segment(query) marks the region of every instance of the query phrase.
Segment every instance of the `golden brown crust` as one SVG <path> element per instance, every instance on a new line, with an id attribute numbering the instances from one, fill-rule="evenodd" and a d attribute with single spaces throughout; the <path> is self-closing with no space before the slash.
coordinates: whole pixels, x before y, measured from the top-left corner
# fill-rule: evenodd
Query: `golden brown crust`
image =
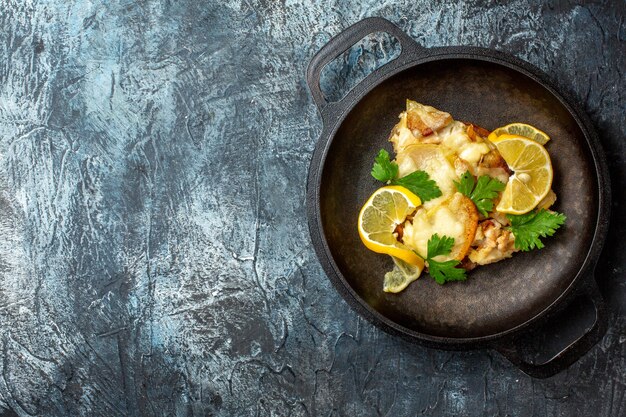
<path id="1" fill-rule="evenodd" d="M 491 132 L 488 130 L 482 127 L 472 123 L 463 121 L 464 125 L 468 126 L 468 135 L 474 142 L 476 139 L 476 134 L 483 138 L 487 138 L 488 136 Z"/>
<path id="2" fill-rule="evenodd" d="M 478 223 L 478 212 L 474 203 L 467 197 L 461 195 L 460 203 L 458 208 L 465 218 L 465 240 L 463 246 L 459 248 L 459 250 L 454 259 L 461 261 L 467 255 L 474 240 Z"/>
<path id="3" fill-rule="evenodd" d="M 479 165 L 485 168 L 491 169 L 496 168 L 501 168 L 505 170 L 511 176 L 512 172 L 505 161 L 497 150 L 491 150 L 490 152 L 483 156 L 482 160 L 481 160 Z"/>
<path id="4" fill-rule="evenodd" d="M 436 109 L 430 106 L 426 106 L 408 99 L 406 112 L 407 118 L 407 128 L 417 137 L 425 137 L 430 135 L 452 122 L 453 120 L 450 114 Z"/>
<path id="5" fill-rule="evenodd" d="M 479 215 L 475 205 L 472 200 L 460 193 L 455 193 L 451 198 L 446 201 L 443 205 L 447 206 L 456 216 L 463 225 L 464 229 L 462 241 L 462 245 L 456 245 L 451 254 L 452 258 L 461 261 L 469 253 L 471 246 L 475 239 L 476 231 L 478 224 Z"/>
<path id="6" fill-rule="evenodd" d="M 433 133 L 433 131 L 430 127 L 426 125 L 418 113 L 414 111 L 407 111 L 407 127 L 413 132 L 418 131 L 423 136 L 427 136 Z"/>
<path id="7" fill-rule="evenodd" d="M 463 122 L 461 126 L 455 125 L 442 136 L 441 128 L 454 122 L 450 114 L 408 100 L 406 112 L 401 113 L 401 121 L 393 128 L 391 138 L 398 155 L 396 159 L 401 170 L 406 172 L 416 169 L 426 169 L 415 163 L 410 166 L 404 163 L 408 157 L 414 162 L 409 146 L 438 146 L 443 140 L 464 131 L 463 124 L 469 140 L 465 138 L 463 143 L 470 150 L 475 150 L 479 144 L 485 143 L 489 149 L 480 150 L 480 156 L 470 162 L 457 155 L 454 159 L 448 158 L 457 176 L 461 176 L 464 172 L 469 171 L 476 176 L 487 175 L 503 182 L 507 181 L 512 172 L 493 144 L 487 139 L 491 131 L 473 123 Z M 470 268 L 479 264 L 496 261 L 500 257 L 508 257 L 512 251 L 510 231 L 502 230 L 492 230 L 487 224 L 483 224 L 485 231 L 479 224 L 479 220 L 483 219 L 472 200 L 452 189 L 452 195 L 438 205 L 447 207 L 453 216 L 463 227 L 452 230 L 447 234 L 455 237 L 455 245 L 446 258 L 461 261 Z M 408 222 L 412 228 L 399 227 L 396 231 L 399 238 L 404 239 L 417 246 L 425 246 L 424 237 L 427 232 L 428 223 L 418 227 L 420 223 Z M 439 181 L 444 181 L 448 177 L 438 171 L 431 173 Z M 460 154 L 460 145 L 451 139 L 450 145 Z M 406 135 L 414 137 L 416 143 L 407 144 Z M 437 183 L 444 191 L 444 184 Z M 404 139 L 400 140 L 400 131 Z M 480 254 L 479 259 L 472 259 Z M 507 223 L 497 223 L 501 226 Z M 404 146 L 399 147 L 400 141 Z M 467 156 L 475 155 L 470 152 Z M 495 249 L 491 251 L 492 244 Z M 485 232 L 489 235 L 486 239 Z M 495 215 L 491 212 L 490 217 Z"/>
<path id="8" fill-rule="evenodd" d="M 477 264 L 471 261 L 467 255 L 461 262 L 460 264 L 461 268 L 465 269 L 466 271 L 470 271 L 476 268 Z"/>

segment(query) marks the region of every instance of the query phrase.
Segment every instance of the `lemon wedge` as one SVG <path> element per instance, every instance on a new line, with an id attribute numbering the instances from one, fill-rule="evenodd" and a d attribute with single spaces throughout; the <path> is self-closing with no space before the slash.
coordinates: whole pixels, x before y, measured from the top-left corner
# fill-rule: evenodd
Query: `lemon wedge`
<path id="1" fill-rule="evenodd" d="M 385 186 L 375 191 L 361 209 L 358 219 L 358 230 L 360 238 L 366 247 L 374 252 L 387 254 L 396 257 L 409 264 L 419 266 L 423 269 L 424 262 L 422 258 L 398 241 L 394 233 L 397 226 L 405 221 L 407 216 L 413 213 L 417 207 L 421 205 L 421 199 L 406 188 L 399 186 Z"/>
<path id="2" fill-rule="evenodd" d="M 394 267 L 392 271 L 386 273 L 384 277 L 383 290 L 384 292 L 393 293 L 398 293 L 402 291 L 412 282 L 418 279 L 424 267 L 424 264 L 418 265 L 411 265 L 398 258 L 392 256 L 394 263 Z"/>
<path id="3" fill-rule="evenodd" d="M 550 191 L 553 178 L 553 171 L 549 155 L 545 148 L 536 141 L 518 135 L 504 134 L 499 136 L 495 144 L 499 152 L 514 173 L 509 179 L 501 199 L 496 208 L 497 212 L 515 214 L 524 214 L 535 208 Z"/>
<path id="4" fill-rule="evenodd" d="M 503 138 L 500 136 L 507 134 L 521 136 L 532 140 L 544 146 L 551 138 L 544 132 L 531 125 L 523 123 L 512 123 L 496 129 L 488 135 L 488 140 L 495 143 Z"/>

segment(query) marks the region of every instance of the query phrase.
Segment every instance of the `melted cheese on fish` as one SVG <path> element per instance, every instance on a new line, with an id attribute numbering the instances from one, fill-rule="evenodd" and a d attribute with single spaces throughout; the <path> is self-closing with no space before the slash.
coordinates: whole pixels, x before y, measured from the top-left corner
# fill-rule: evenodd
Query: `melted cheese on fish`
<path id="1" fill-rule="evenodd" d="M 417 144 L 440 144 L 475 168 L 477 167 L 482 157 L 491 151 L 490 147 L 483 141 L 479 138 L 474 142 L 467 133 L 467 127 L 464 123 L 457 121 L 453 121 L 438 131 L 426 137 L 417 138 L 412 134 L 411 130 L 406 127 L 406 114 L 402 114 L 400 122 L 396 126 L 393 134 L 390 139 L 394 145 L 394 149 L 399 158 L 411 146 Z"/>
<path id="2" fill-rule="evenodd" d="M 413 249 L 424 258 L 427 254 L 427 243 L 436 232 L 440 236 L 446 236 L 454 238 L 454 245 L 449 255 L 439 256 L 434 259 L 443 261 L 453 259 L 461 260 L 465 255 L 474 239 L 478 220 L 478 216 L 474 204 L 462 194 L 457 192 L 440 203 L 429 209 L 423 207 L 416 212 L 411 222 L 406 222 L 403 229 L 403 243 Z"/>
<path id="3" fill-rule="evenodd" d="M 489 145 L 481 141 L 472 141 L 467 132 L 467 126 L 461 122 L 454 121 L 436 133 L 441 140 L 441 144 L 457 155 L 462 159 L 468 162 L 471 166 L 476 167 L 482 157 L 490 151 Z"/>
<path id="4" fill-rule="evenodd" d="M 400 122 L 396 126 L 394 129 L 394 133 L 390 139 L 394 144 L 394 148 L 396 152 L 405 148 L 410 145 L 414 144 L 419 143 L 418 141 L 407 126 L 406 118 L 407 118 L 406 112 L 403 112 L 400 118 Z"/>
<path id="5" fill-rule="evenodd" d="M 506 169 L 506 165 L 486 139 L 468 131 L 468 126 L 461 122 L 453 120 L 449 114 L 430 107 L 407 101 L 407 111 L 401 113 L 399 123 L 395 126 L 389 139 L 393 144 L 401 178 L 418 170 L 425 171 L 441 190 L 442 196 L 423 203 L 410 221 L 406 221 L 403 227 L 403 243 L 418 252 L 421 256 L 426 257 L 428 242 L 435 233 L 453 238 L 454 245 L 450 254 L 436 258 L 442 261 L 453 259 L 461 260 L 470 252 L 470 247 L 475 240 L 478 221 L 478 213 L 473 202 L 458 192 L 454 183 L 468 170 L 475 176 L 488 175 L 506 183 L 509 174 Z M 508 252 L 504 251 L 497 256 L 490 253 L 488 258 L 479 260 L 492 262 L 507 256 Z M 475 249 L 470 257 L 475 257 L 479 254 Z M 479 255 L 486 255 L 485 250 Z"/>
<path id="6" fill-rule="evenodd" d="M 396 161 L 399 167 L 399 176 L 402 177 L 418 170 L 426 171 L 431 179 L 435 181 L 442 192 L 444 197 L 448 197 L 456 192 L 454 181 L 458 179 L 455 169 L 441 146 L 433 144 L 414 144 L 404 149 L 404 151 L 398 154 Z"/>
<path id="7" fill-rule="evenodd" d="M 479 169 L 479 164 L 484 155 L 491 151 L 490 147 L 479 138 L 475 142 L 467 135 L 467 126 L 461 122 L 453 121 L 438 131 L 426 137 L 416 138 L 406 126 L 406 113 L 402 114 L 400 122 L 396 126 L 390 139 L 394 144 L 397 156 L 396 161 L 399 167 L 399 177 L 405 176 L 417 170 L 426 171 L 442 191 L 442 197 L 449 197 L 457 191 L 453 181 L 458 181 L 461 175 L 468 170 L 475 174 Z M 440 198 L 424 203 L 427 208 L 432 207 L 442 202 L 445 198 Z"/>

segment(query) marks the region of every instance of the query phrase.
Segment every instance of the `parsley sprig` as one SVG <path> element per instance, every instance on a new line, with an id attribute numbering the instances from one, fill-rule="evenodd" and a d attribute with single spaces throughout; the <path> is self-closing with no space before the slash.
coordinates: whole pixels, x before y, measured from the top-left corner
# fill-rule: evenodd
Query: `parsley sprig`
<path id="1" fill-rule="evenodd" d="M 398 179 L 399 169 L 398 165 L 390 160 L 389 154 L 386 150 L 381 149 L 375 159 L 371 174 L 377 180 L 393 185 L 403 186 L 415 194 L 424 202 L 439 197 L 442 193 L 435 181 L 430 179 L 428 173 L 419 170 Z"/>
<path id="2" fill-rule="evenodd" d="M 461 177 L 459 182 L 454 181 L 457 190 L 473 201 L 479 211 L 483 216 L 488 217 L 488 213 L 492 211 L 494 206 L 493 199 L 497 197 L 499 192 L 503 191 L 505 188 L 505 184 L 498 180 L 485 175 L 478 177 L 477 183 L 470 171 L 466 171 Z"/>
<path id="3" fill-rule="evenodd" d="M 432 258 L 441 255 L 446 255 L 450 253 L 454 244 L 454 238 L 445 236 L 441 236 L 433 234 L 427 244 L 427 254 L 426 261 L 428 265 L 428 269 L 430 274 L 438 284 L 442 285 L 449 281 L 463 281 L 467 279 L 465 269 L 455 267 L 461 263 L 457 260 L 437 261 Z"/>
<path id="4" fill-rule="evenodd" d="M 544 209 L 540 209 L 521 215 L 516 215 L 506 214 L 512 225 L 506 228 L 511 231 L 515 237 L 515 247 L 523 251 L 528 251 L 536 248 L 540 249 L 544 247 L 540 237 L 544 238 L 548 236 L 552 236 L 559 227 L 564 224 L 566 217 L 564 214 L 548 211 Z"/>
<path id="5" fill-rule="evenodd" d="M 375 158 L 375 162 L 372 169 L 371 174 L 374 178 L 380 181 L 385 182 L 391 181 L 397 177 L 399 168 L 397 164 L 390 161 L 389 153 L 385 150 L 381 149 L 378 154 Z"/>

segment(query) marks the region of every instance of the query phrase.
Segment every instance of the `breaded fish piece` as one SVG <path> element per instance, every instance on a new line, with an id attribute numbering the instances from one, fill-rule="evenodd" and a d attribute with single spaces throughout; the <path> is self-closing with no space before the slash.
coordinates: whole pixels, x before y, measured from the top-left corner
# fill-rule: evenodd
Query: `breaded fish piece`
<path id="1" fill-rule="evenodd" d="M 478 223 L 478 213 L 472 200 L 457 192 L 437 205 L 429 209 L 423 207 L 417 210 L 411 221 L 407 220 L 403 226 L 403 242 L 417 251 L 422 257 L 426 257 L 428 240 L 436 233 L 440 236 L 448 236 L 454 238 L 454 245 L 450 254 L 435 258 L 441 261 L 455 259 L 460 261 L 467 255 L 474 240 Z"/>
<path id="2" fill-rule="evenodd" d="M 407 120 L 406 119 L 407 127 L 415 137 L 426 137 L 446 126 L 453 121 L 452 117 L 449 113 L 441 111 L 433 107 L 421 104 L 411 100 L 407 100 L 406 106 Z"/>
<path id="3" fill-rule="evenodd" d="M 406 105 L 406 110 L 399 115 L 400 120 L 393 128 L 389 139 L 393 144 L 395 153 L 399 154 L 402 150 L 408 146 L 421 143 L 424 144 L 439 144 L 442 140 L 436 133 L 443 128 L 449 125 L 453 120 L 450 114 L 436 109 L 430 106 L 423 105 L 411 100 L 407 100 Z"/>
<path id="4" fill-rule="evenodd" d="M 482 134 L 488 134 L 487 130 L 475 125 L 453 120 L 449 114 L 438 110 L 430 106 L 426 106 L 407 99 L 407 110 L 400 115 L 400 120 L 393 129 L 389 139 L 393 144 L 402 175 L 403 167 L 410 167 L 410 164 L 406 164 L 406 153 L 409 152 L 415 155 L 415 145 L 428 145 L 437 146 L 445 153 L 456 172 L 457 177 L 469 170 L 474 176 L 487 175 L 506 181 L 510 173 L 506 164 L 494 148 Z"/>
<path id="5" fill-rule="evenodd" d="M 458 176 L 450 157 L 453 156 L 446 149 L 439 145 L 433 144 L 425 144 L 417 143 L 406 147 L 402 152 L 397 155 L 396 162 L 399 167 L 399 177 L 402 177 L 418 170 L 424 171 L 435 181 L 445 197 L 449 197 L 457 191 L 454 182 Z"/>
<path id="6" fill-rule="evenodd" d="M 458 192 L 454 184 L 467 170 L 476 177 L 486 175 L 506 183 L 512 172 L 496 148 L 487 138 L 490 132 L 486 129 L 472 123 L 454 120 L 449 113 L 407 99 L 406 110 L 400 114 L 400 120 L 393 130 L 389 139 L 393 143 L 400 177 L 418 170 L 425 171 L 435 181 L 442 192 L 441 197 L 427 201 L 418 209 L 413 218 L 400 227 L 402 238 L 409 246 L 415 248 L 421 256 L 426 256 L 428 239 L 435 233 L 453 237 L 455 242 L 452 252 L 441 260 L 456 259 L 472 266 L 492 263 L 510 257 L 515 250 L 513 234 L 504 228 L 510 223 L 505 215 L 494 211 L 490 213 L 487 219 L 479 215 L 473 202 Z M 547 209 L 554 203 L 556 196 L 551 191 L 537 207 Z"/>

